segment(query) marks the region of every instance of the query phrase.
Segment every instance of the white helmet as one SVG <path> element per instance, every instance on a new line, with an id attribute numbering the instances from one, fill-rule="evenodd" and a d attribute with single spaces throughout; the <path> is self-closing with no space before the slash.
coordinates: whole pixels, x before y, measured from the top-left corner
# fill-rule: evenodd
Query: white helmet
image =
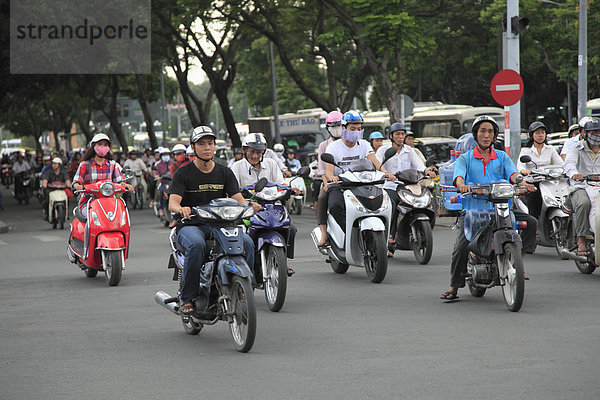
<path id="1" fill-rule="evenodd" d="M 186 154 L 189 156 L 194 156 L 195 154 L 193 147 L 190 145 L 191 146 L 187 147 Z"/>
<path id="2" fill-rule="evenodd" d="M 194 129 L 190 137 L 190 144 L 193 144 L 192 145 L 197 141 L 206 136 L 211 136 L 212 138 L 216 140 L 216 136 L 213 132 L 211 128 L 207 126 L 199 126 L 195 128 Z"/>
<path id="3" fill-rule="evenodd" d="M 243 144 L 242 142 L 242 147 L 250 147 L 257 150 L 266 150 L 266 146 L 267 144 L 265 138 L 261 135 L 257 133 L 249 133 L 244 139 Z"/>
<path id="4" fill-rule="evenodd" d="M 111 142 L 109 136 L 103 133 L 99 133 L 95 135 L 90 142 L 90 147 L 95 143 L 96 143 L 102 140 L 106 140 L 109 142 L 109 146 Z"/>
<path id="5" fill-rule="evenodd" d="M 63 162 L 61 158 L 57 157 L 56 157 L 52 159 L 52 163 L 62 164 Z"/>
<path id="6" fill-rule="evenodd" d="M 278 153 L 283 153 L 285 150 L 284 145 L 280 143 L 278 143 L 274 145 L 273 150 Z"/>
<path id="7" fill-rule="evenodd" d="M 580 119 L 579 124 L 580 127 L 584 127 L 586 123 L 592 120 L 593 118 L 589 116 L 585 116 Z"/>
<path id="8" fill-rule="evenodd" d="M 173 147 L 172 152 L 174 155 L 178 154 L 182 154 L 186 153 L 186 146 L 182 144 L 177 144 Z"/>
<path id="9" fill-rule="evenodd" d="M 161 147 L 159 153 L 160 155 L 165 154 L 170 154 L 171 152 L 168 148 L 164 147 Z"/>

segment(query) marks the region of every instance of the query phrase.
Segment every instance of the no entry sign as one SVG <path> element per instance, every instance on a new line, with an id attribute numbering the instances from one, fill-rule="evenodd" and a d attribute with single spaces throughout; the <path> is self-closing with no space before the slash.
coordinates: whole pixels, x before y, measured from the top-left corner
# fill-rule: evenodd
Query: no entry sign
<path id="1" fill-rule="evenodd" d="M 494 100 L 501 105 L 506 106 L 511 106 L 518 102 L 521 98 L 523 93 L 523 82 L 521 77 L 516 71 L 509 69 L 504 69 L 496 74 L 492 80 L 490 88 Z"/>

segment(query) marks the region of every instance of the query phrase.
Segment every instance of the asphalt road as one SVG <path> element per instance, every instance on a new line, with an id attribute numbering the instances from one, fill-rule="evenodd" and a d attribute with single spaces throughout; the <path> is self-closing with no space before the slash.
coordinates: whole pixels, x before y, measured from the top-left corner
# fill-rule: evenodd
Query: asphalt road
<path id="1" fill-rule="evenodd" d="M 450 255 L 455 233 L 447 227 L 436 227 L 434 256 L 428 266 L 417 265 L 411 253 L 397 251 L 383 284 L 370 284 L 363 269 L 351 268 L 346 275 L 335 275 L 313 247 L 309 234 L 315 219 L 310 209 L 294 220 L 298 228 L 297 257 L 291 264 L 298 272 L 289 282 L 287 299 L 281 313 L 268 312 L 262 291 L 257 291 L 258 325 L 256 341 L 250 354 L 236 352 L 225 322 L 206 328 L 197 336 L 185 335 L 179 318 L 156 304 L 152 296 L 160 289 L 175 294 L 176 285 L 166 267 L 169 251 L 167 232 L 149 210 L 132 210 L 131 250 L 120 286 L 110 288 L 101 274 L 91 280 L 65 258 L 67 231 L 55 231 L 39 217 L 39 205 L 16 206 L 2 187 L 7 206 L 0 218 L 12 227 L 9 233 L 0 234 L 0 399 L 22 399 L 260 399 L 600 399 L 600 311 L 600 271 L 588 276 L 578 273 L 573 262 L 559 260 L 552 248 L 541 248 L 524 262 L 531 280 L 527 282 L 523 309 L 515 314 L 505 308 L 499 287 L 491 290 L 482 298 L 473 298 L 463 289 L 459 303 L 443 304 L 438 295 L 448 287 Z"/>

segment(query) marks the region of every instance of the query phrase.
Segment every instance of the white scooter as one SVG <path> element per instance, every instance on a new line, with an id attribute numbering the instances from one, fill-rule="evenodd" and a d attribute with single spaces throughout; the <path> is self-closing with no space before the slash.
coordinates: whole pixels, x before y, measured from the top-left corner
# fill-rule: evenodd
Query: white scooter
<path id="1" fill-rule="evenodd" d="M 296 176 L 297 173 L 293 173 L 294 176 L 289 177 L 285 178 L 285 184 L 293 189 L 295 188 L 298 189 L 298 194 L 291 195 L 287 202 L 287 209 L 290 214 L 300 215 L 305 204 L 306 198 L 306 186 L 304 180 L 302 176 Z"/>
<path id="2" fill-rule="evenodd" d="M 48 190 L 50 188 L 48 206 L 48 221 L 52 226 L 55 230 L 60 223 L 60 229 L 64 229 L 65 222 L 68 208 L 68 197 L 66 191 L 67 185 L 63 182 L 58 181 L 56 182 L 52 182 L 48 184 Z"/>
<path id="3" fill-rule="evenodd" d="M 370 280 L 375 283 L 381 283 L 386 276 L 388 263 L 387 252 L 387 237 L 389 230 L 392 213 L 392 204 L 385 190 L 381 187 L 385 180 L 385 173 L 376 170 L 373 164 L 368 159 L 361 159 L 353 168 L 340 174 L 338 184 L 329 184 L 329 191 L 338 188 L 342 189 L 346 210 L 345 230 L 340 226 L 332 215 L 328 215 L 327 233 L 329 237 L 329 245 L 325 248 L 319 248 L 318 244 L 321 239 L 321 232 L 319 227 L 315 228 L 311 234 L 315 245 L 322 254 L 329 256 L 328 260 L 334 272 L 341 274 L 345 273 L 350 265 L 364 267 Z M 325 162 L 337 166 L 331 154 L 323 153 L 320 158 Z M 396 150 L 392 147 L 385 154 L 384 162 L 396 154 Z"/>

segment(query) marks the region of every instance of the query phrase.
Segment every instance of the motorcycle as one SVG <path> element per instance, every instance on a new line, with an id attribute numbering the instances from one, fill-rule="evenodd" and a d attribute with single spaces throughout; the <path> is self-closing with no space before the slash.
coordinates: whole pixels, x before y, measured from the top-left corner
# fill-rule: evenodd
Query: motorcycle
<path id="1" fill-rule="evenodd" d="M 474 199 L 485 200 L 493 204 L 494 210 L 478 209 L 471 209 L 466 211 L 464 221 L 464 232 L 466 239 L 470 242 L 468 246 L 469 252 L 466 277 L 467 285 L 472 296 L 477 297 L 482 297 L 488 289 L 497 286 L 501 286 L 505 305 L 510 311 L 517 312 L 523 305 L 525 284 L 523 260 L 521 253 L 521 239 L 516 230 L 526 228 L 526 222 L 514 221 L 514 215 L 510 210 L 509 202 L 516 194 L 523 195 L 527 189 L 514 186 L 506 182 L 497 182 L 486 185 L 471 185 L 471 193 L 466 193 L 456 197 L 451 197 L 451 203 L 460 202 L 460 198 L 469 196 Z M 454 192 L 458 189 L 451 186 L 443 186 L 443 191 Z M 523 180 L 520 175 L 516 181 Z"/>
<path id="2" fill-rule="evenodd" d="M 169 192 L 170 183 L 172 179 L 169 173 L 166 173 L 159 178 L 159 182 L 156 189 L 156 194 L 155 198 L 159 198 L 162 187 L 163 199 L 163 206 L 160 205 L 160 201 L 156 201 L 153 206 L 155 214 L 164 225 L 165 227 L 169 226 L 172 220 L 172 215 L 168 207 L 169 199 L 168 190 Z M 163 212 L 161 216 L 161 209 Z"/>
<path id="3" fill-rule="evenodd" d="M 53 229 L 57 229 L 57 225 L 60 224 L 60 230 L 64 229 L 64 225 L 68 208 L 68 197 L 66 191 L 67 185 L 63 182 L 57 181 L 48 183 L 47 187 L 50 191 L 48 197 L 49 198 L 48 205 L 48 222 L 52 225 Z"/>
<path id="4" fill-rule="evenodd" d="M 339 175 L 339 183 L 329 184 L 329 190 L 340 188 L 343 192 L 346 209 L 345 232 L 329 212 L 327 230 L 329 241 L 327 248 L 319 248 L 318 244 L 321 239 L 321 232 L 319 227 L 315 228 L 311 234 L 314 244 L 321 253 L 328 256 L 327 262 L 331 264 L 332 269 L 335 273 L 342 274 L 348 271 L 349 265 L 364 267 L 371 282 L 376 283 L 382 282 L 386 275 L 388 262 L 387 253 L 387 238 L 392 212 L 391 202 L 388 195 L 381 187 L 385 180 L 385 173 L 376 170 L 373 164 L 368 159 L 360 159 L 355 166 Z M 332 155 L 324 152 L 320 157 L 324 162 L 337 166 Z M 386 151 L 384 163 L 396 154 L 396 150 L 392 147 Z"/>
<path id="5" fill-rule="evenodd" d="M 306 199 L 306 186 L 303 177 L 299 175 L 299 170 L 291 177 L 285 179 L 287 186 L 298 189 L 298 194 L 295 193 L 290 196 L 286 204 L 288 212 L 298 215 L 301 215 Z"/>
<path id="6" fill-rule="evenodd" d="M 290 219 L 283 204 L 292 193 L 292 187 L 267 182 L 266 178 L 261 178 L 255 185 L 251 185 L 244 188 L 246 192 L 253 193 L 251 200 L 260 204 L 264 207 L 248 220 L 248 234 L 254 241 L 256 253 L 260 255 L 260 270 L 256 270 L 254 275 L 259 288 L 264 288 L 267 305 L 271 311 L 278 312 L 283 306 L 287 290 L 287 283 L 288 273 L 287 258 L 294 259 L 294 238 L 290 236 Z M 302 167 L 298 172 L 299 177 L 306 176 L 309 172 L 309 167 Z"/>
<path id="7" fill-rule="evenodd" d="M 12 168 L 11 164 L 7 163 L 1 165 L 1 180 L 3 185 L 7 188 L 13 183 L 13 179 Z"/>
<path id="8" fill-rule="evenodd" d="M 539 235 L 538 244 L 548 247 L 555 247 L 558 254 L 562 259 L 568 259 L 565 248 L 568 216 L 562 209 L 562 199 L 569 193 L 569 185 L 568 180 L 564 174 L 563 168 L 559 167 L 547 167 L 543 169 L 538 169 L 536 164 L 536 169 L 532 170 L 530 175 L 524 178 L 527 183 L 539 183 L 539 189 L 542 202 L 542 206 L 540 214 L 538 218 L 538 233 Z M 515 207 L 526 213 L 530 213 L 527 205 L 523 202 L 522 198 L 515 199 Z M 519 158 L 522 163 L 532 162 L 535 164 L 528 155 L 524 155 Z"/>
<path id="9" fill-rule="evenodd" d="M 80 207 L 75 207 L 74 212 L 75 218 L 71 224 L 71 230 L 67 250 L 67 256 L 70 262 L 77 264 L 89 279 L 95 277 L 99 271 L 104 271 L 109 285 L 114 286 L 119 285 L 128 255 L 128 250 L 130 238 L 130 220 L 126 203 L 122 198 L 117 198 L 115 195 L 126 191 L 125 185 L 108 181 L 104 181 L 86 185 L 78 193 L 85 193 L 96 197 L 88 201 L 86 215 L 82 214 Z"/>
<path id="10" fill-rule="evenodd" d="M 128 192 L 126 195 L 129 203 L 133 209 L 137 208 L 142 209 L 144 205 L 145 194 L 143 184 L 142 186 L 141 180 L 144 179 L 143 175 L 143 171 L 137 171 L 133 172 L 129 172 L 132 181 L 131 183 L 134 188 L 134 193 Z"/>
<path id="11" fill-rule="evenodd" d="M 188 316 L 181 314 L 178 303 L 181 292 L 185 257 L 183 248 L 178 244 L 176 227 L 172 229 L 169 237 L 171 248 L 168 268 L 174 268 L 173 280 L 178 281 L 179 287 L 177 296 L 173 297 L 163 291 L 156 292 L 155 301 L 173 313 L 181 316 L 184 329 L 187 334 L 197 335 L 205 325 L 213 325 L 220 321 L 227 321 L 237 350 L 241 352 L 247 352 L 252 348 L 255 338 L 257 322 L 254 295 L 252 289 L 252 272 L 243 254 L 243 228 L 238 226 L 242 219 L 251 217 L 254 212 L 252 207 L 240 205 L 236 200 L 224 198 L 212 200 L 208 205 L 192 207 L 192 214 L 189 219 L 180 220 L 185 224 L 207 225 L 215 228 L 212 235 L 207 235 L 205 258 L 200 278 L 201 296 L 194 300 L 195 308 L 194 313 Z M 176 213 L 177 218 L 182 217 Z"/>
<path id="12" fill-rule="evenodd" d="M 595 238 L 600 230 L 600 216 L 598 216 L 598 212 L 600 205 L 600 175 L 587 175 L 581 179 L 586 183 L 586 188 L 592 207 L 589 217 L 590 223 L 590 227 L 594 235 L 587 238 L 587 249 L 589 253 L 587 256 L 577 254 L 578 243 L 575 228 L 574 226 L 575 222 L 572 216 L 572 210 L 566 209 L 563 204 L 563 209 L 569 216 L 566 224 L 565 235 L 566 237 L 564 250 L 562 253 L 566 258 L 574 261 L 579 271 L 584 274 L 592 274 L 600 264 L 600 248 L 595 245 Z"/>
<path id="13" fill-rule="evenodd" d="M 433 247 L 433 235 L 432 231 L 435 214 L 433 206 L 433 196 L 429 189 L 433 187 L 433 180 L 424 173 L 413 169 L 396 172 L 396 178 L 403 184 L 399 184 L 396 190 L 400 199 L 397 206 L 398 214 L 396 237 L 394 243 L 390 244 L 388 250 L 393 253 L 395 249 L 402 250 L 412 250 L 418 263 L 423 265 L 428 263 L 431 259 Z"/>
<path id="14" fill-rule="evenodd" d="M 29 200 L 33 193 L 32 184 L 32 180 L 31 175 L 29 171 L 24 171 L 16 174 L 14 178 L 14 189 L 13 196 L 18 202 L 18 204 L 22 204 L 22 202 L 29 205 Z"/>

